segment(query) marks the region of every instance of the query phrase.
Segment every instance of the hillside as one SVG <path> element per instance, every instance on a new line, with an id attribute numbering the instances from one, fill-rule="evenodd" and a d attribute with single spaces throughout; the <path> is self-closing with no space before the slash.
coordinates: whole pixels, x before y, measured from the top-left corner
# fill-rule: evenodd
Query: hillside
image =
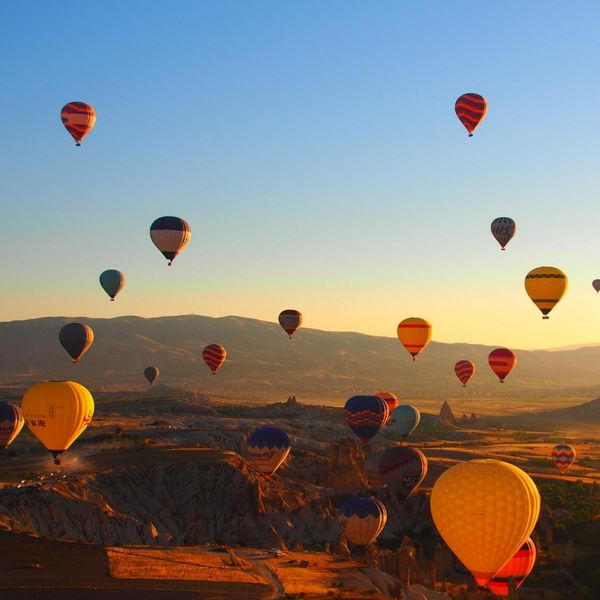
<path id="1" fill-rule="evenodd" d="M 414 364 L 397 339 L 352 333 L 301 329 L 291 342 L 277 324 L 240 317 L 215 318 L 188 315 L 172 317 L 144 318 L 129 316 L 106 319 L 52 317 L 0 323 L 0 384 L 4 387 L 27 385 L 39 380 L 73 378 L 95 389 L 114 390 L 145 390 L 148 386 L 141 373 L 147 365 L 158 365 L 161 371 L 160 383 L 227 397 L 295 395 L 343 401 L 350 394 L 388 388 L 407 397 L 427 397 L 449 394 L 472 397 L 510 395 L 546 396 L 592 395 L 600 389 L 600 346 L 561 351 L 517 351 L 519 363 L 504 385 L 499 385 L 486 363 L 491 346 L 432 342 Z M 93 327 L 96 340 L 79 365 L 74 366 L 58 342 L 58 331 L 63 324 L 76 319 Z M 214 378 L 201 358 L 202 347 L 210 343 L 219 343 L 226 347 L 229 359 Z M 455 378 L 452 365 L 461 358 L 475 361 L 477 372 L 467 388 L 463 389 Z"/>

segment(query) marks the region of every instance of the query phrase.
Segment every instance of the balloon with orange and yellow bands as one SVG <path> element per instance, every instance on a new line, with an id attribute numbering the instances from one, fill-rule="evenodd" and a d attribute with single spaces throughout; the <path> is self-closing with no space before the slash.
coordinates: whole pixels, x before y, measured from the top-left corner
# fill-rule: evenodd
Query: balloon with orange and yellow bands
<path id="1" fill-rule="evenodd" d="M 525 288 L 529 297 L 543 314 L 543 319 L 549 319 L 548 315 L 560 300 L 566 291 L 568 284 L 568 279 L 565 273 L 556 267 L 542 266 L 532 270 L 525 276 Z"/>
<path id="2" fill-rule="evenodd" d="M 399 340 L 415 360 L 417 355 L 426 347 L 430 340 L 432 335 L 432 326 L 427 320 L 416 317 L 409 317 L 400 322 L 397 328 L 397 333 Z"/>

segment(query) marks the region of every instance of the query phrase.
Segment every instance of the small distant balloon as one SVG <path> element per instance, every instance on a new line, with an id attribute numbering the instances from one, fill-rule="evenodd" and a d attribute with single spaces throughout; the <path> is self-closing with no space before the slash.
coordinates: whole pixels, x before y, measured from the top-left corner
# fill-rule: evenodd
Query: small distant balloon
<path id="1" fill-rule="evenodd" d="M 600 292 L 600 279 L 595 279 L 592 283 L 592 285 L 594 289 L 597 293 Z"/>
<path id="2" fill-rule="evenodd" d="M 390 431 L 397 433 L 405 440 L 417 427 L 420 421 L 420 412 L 416 407 L 406 404 L 402 404 L 395 409 L 391 418 L 389 426 Z"/>
<path id="3" fill-rule="evenodd" d="M 150 233 L 151 239 L 154 244 L 168 261 L 169 266 L 172 264 L 175 258 L 187 245 L 191 238 L 191 229 L 188 223 L 184 220 L 178 217 L 170 216 L 164 216 L 155 220 L 150 227 Z"/>
<path id="4" fill-rule="evenodd" d="M 0 401 L 0 448 L 5 449 L 11 444 L 21 431 L 24 425 L 24 418 L 20 407 L 11 403 Z"/>
<path id="5" fill-rule="evenodd" d="M 216 344 L 210 344 L 203 349 L 202 355 L 205 362 L 213 373 L 215 374 L 225 361 L 227 353 L 223 346 Z"/>
<path id="6" fill-rule="evenodd" d="M 517 357 L 515 353 L 509 349 L 505 348 L 498 348 L 489 353 L 488 362 L 492 370 L 498 377 L 500 382 L 503 383 L 506 376 L 510 373 L 517 363 Z"/>
<path id="7" fill-rule="evenodd" d="M 424 319 L 416 317 L 410 317 L 400 322 L 397 328 L 397 335 L 401 343 L 415 360 L 417 355 L 428 345 L 432 335 L 432 327 L 430 323 Z"/>
<path id="8" fill-rule="evenodd" d="M 153 366 L 149 366 L 144 369 L 144 375 L 151 385 L 153 384 L 155 380 L 159 377 L 160 371 L 158 367 Z"/>
<path id="9" fill-rule="evenodd" d="M 82 141 L 94 127 L 96 120 L 96 111 L 92 106 L 83 102 L 76 101 L 66 104 L 61 111 L 61 118 L 64 126 L 76 142 L 76 146 L 80 146 Z"/>
<path id="10" fill-rule="evenodd" d="M 549 319 L 548 315 L 560 300 L 566 291 L 568 284 L 568 279 L 564 272 L 555 267 L 542 266 L 532 270 L 526 275 L 525 282 L 526 293 L 542 313 L 544 319 Z"/>
<path id="11" fill-rule="evenodd" d="M 468 360 L 461 360 L 456 362 L 454 368 L 456 375 L 463 385 L 464 388 L 466 385 L 474 373 L 475 371 L 475 366 L 473 362 Z"/>
<path id="12" fill-rule="evenodd" d="M 354 396 L 347 400 L 345 407 L 345 415 L 347 423 L 353 431 L 361 440 L 363 444 L 368 443 L 382 428 L 386 422 L 389 416 L 389 411 L 387 403 L 379 397 L 374 396 Z"/>
<path id="13" fill-rule="evenodd" d="M 292 309 L 287 309 L 282 311 L 279 315 L 278 319 L 281 326 L 286 332 L 289 336 L 290 339 L 292 339 L 293 334 L 298 330 L 302 323 L 302 314 L 298 310 Z"/>
<path id="14" fill-rule="evenodd" d="M 383 530 L 387 521 L 387 511 L 382 502 L 374 498 L 368 497 L 354 497 L 346 500 L 341 506 L 339 510 L 338 520 L 343 533 L 350 543 L 361 546 L 367 546 L 373 542 L 380 534 Z"/>
<path id="15" fill-rule="evenodd" d="M 501 250 L 504 250 L 509 241 L 513 238 L 516 232 L 516 223 L 512 218 L 506 217 L 498 217 L 491 222 L 491 233 L 501 246 Z"/>
<path id="16" fill-rule="evenodd" d="M 558 444 L 553 448 L 551 457 L 554 464 L 561 474 L 565 472 L 571 465 L 574 462 L 576 455 L 575 449 L 571 445 L 565 444 Z"/>
<path id="17" fill-rule="evenodd" d="M 282 430 L 272 427 L 261 427 L 253 432 L 248 439 L 247 446 L 253 462 L 266 478 L 270 478 L 286 459 L 290 451 L 291 445 L 288 435 Z"/>
<path id="18" fill-rule="evenodd" d="M 113 302 L 116 296 L 126 283 L 125 275 L 121 272 L 113 269 L 103 271 L 99 278 L 101 286 L 111 299 Z"/>
<path id="19" fill-rule="evenodd" d="M 483 120 L 487 113 L 488 107 L 486 99 L 478 93 L 467 93 L 462 95 L 456 100 L 455 109 L 457 116 L 467 130 L 470 138 L 474 131 Z"/>
<path id="20" fill-rule="evenodd" d="M 59 341 L 63 347 L 72 358 L 74 364 L 77 364 L 86 351 L 89 349 L 94 340 L 93 330 L 87 325 L 75 322 L 64 325 L 59 332 Z"/>

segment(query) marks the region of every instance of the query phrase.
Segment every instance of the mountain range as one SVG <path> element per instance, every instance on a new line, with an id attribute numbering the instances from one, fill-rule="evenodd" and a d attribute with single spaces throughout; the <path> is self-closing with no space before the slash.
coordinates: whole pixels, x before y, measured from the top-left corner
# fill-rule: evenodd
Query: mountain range
<path id="1" fill-rule="evenodd" d="M 469 396 L 594 397 L 600 395 L 600 347 L 594 346 L 562 351 L 516 350 L 519 363 L 501 386 L 486 362 L 492 346 L 458 343 L 432 342 L 414 362 L 396 338 L 373 336 L 349 332 L 331 332 L 302 327 L 291 341 L 278 324 L 235 316 L 216 318 L 193 315 L 151 318 L 125 316 L 107 319 L 79 317 L 50 317 L 0 323 L 0 385 L 21 387 L 45 379 L 74 379 L 94 389 L 109 390 L 145 390 L 148 386 L 142 370 L 151 364 L 160 367 L 160 383 L 229 398 L 274 398 L 294 394 L 301 397 L 343 402 L 352 394 L 389 390 L 407 397 Z M 77 366 L 58 342 L 58 333 L 64 323 L 80 321 L 92 327 L 96 340 Z M 202 349 L 209 343 L 219 343 L 227 349 L 227 361 L 214 377 L 202 360 Z M 454 362 L 461 359 L 473 360 L 477 371 L 466 389 L 462 388 L 453 371 Z"/>

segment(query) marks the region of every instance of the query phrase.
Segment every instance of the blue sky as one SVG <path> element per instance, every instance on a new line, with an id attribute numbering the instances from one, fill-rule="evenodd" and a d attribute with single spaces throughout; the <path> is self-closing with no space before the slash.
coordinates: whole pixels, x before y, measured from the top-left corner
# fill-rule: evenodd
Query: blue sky
<path id="1" fill-rule="evenodd" d="M 600 8 L 595 2 L 212 2 L 3 3 L 0 7 L 0 72 L 3 84 L 0 99 L 0 196 L 4 213 L 0 225 L 5 284 L 0 303 L 0 320 L 48 315 L 195 314 L 251 316 L 273 321 L 283 307 L 303 310 L 307 326 L 394 336 L 398 320 L 421 315 L 434 323 L 434 338 L 534 348 L 600 341 L 599 303 L 590 281 L 600 275 L 600 243 L 597 239 L 600 103 L 598 68 Z M 561 267 L 570 278 L 569 290 L 546 324 L 524 294 L 523 278 L 530 269 L 545 264 Z M 150 241 L 147 228 L 156 217 L 171 214 L 183 217 L 191 224 L 194 238 L 170 270 Z M 99 121 L 78 149 L 60 123 L 60 107 L 75 99 L 95 105 Z M 489 100 L 489 115 L 470 140 L 454 115 L 453 103 L 462 92 L 481 92 Z M 116 303 L 109 303 L 98 286 L 97 275 L 106 268 L 121 268 L 130 280 Z M 489 234 L 489 222 L 496 216 L 513 216 L 520 229 L 503 254 Z"/>

